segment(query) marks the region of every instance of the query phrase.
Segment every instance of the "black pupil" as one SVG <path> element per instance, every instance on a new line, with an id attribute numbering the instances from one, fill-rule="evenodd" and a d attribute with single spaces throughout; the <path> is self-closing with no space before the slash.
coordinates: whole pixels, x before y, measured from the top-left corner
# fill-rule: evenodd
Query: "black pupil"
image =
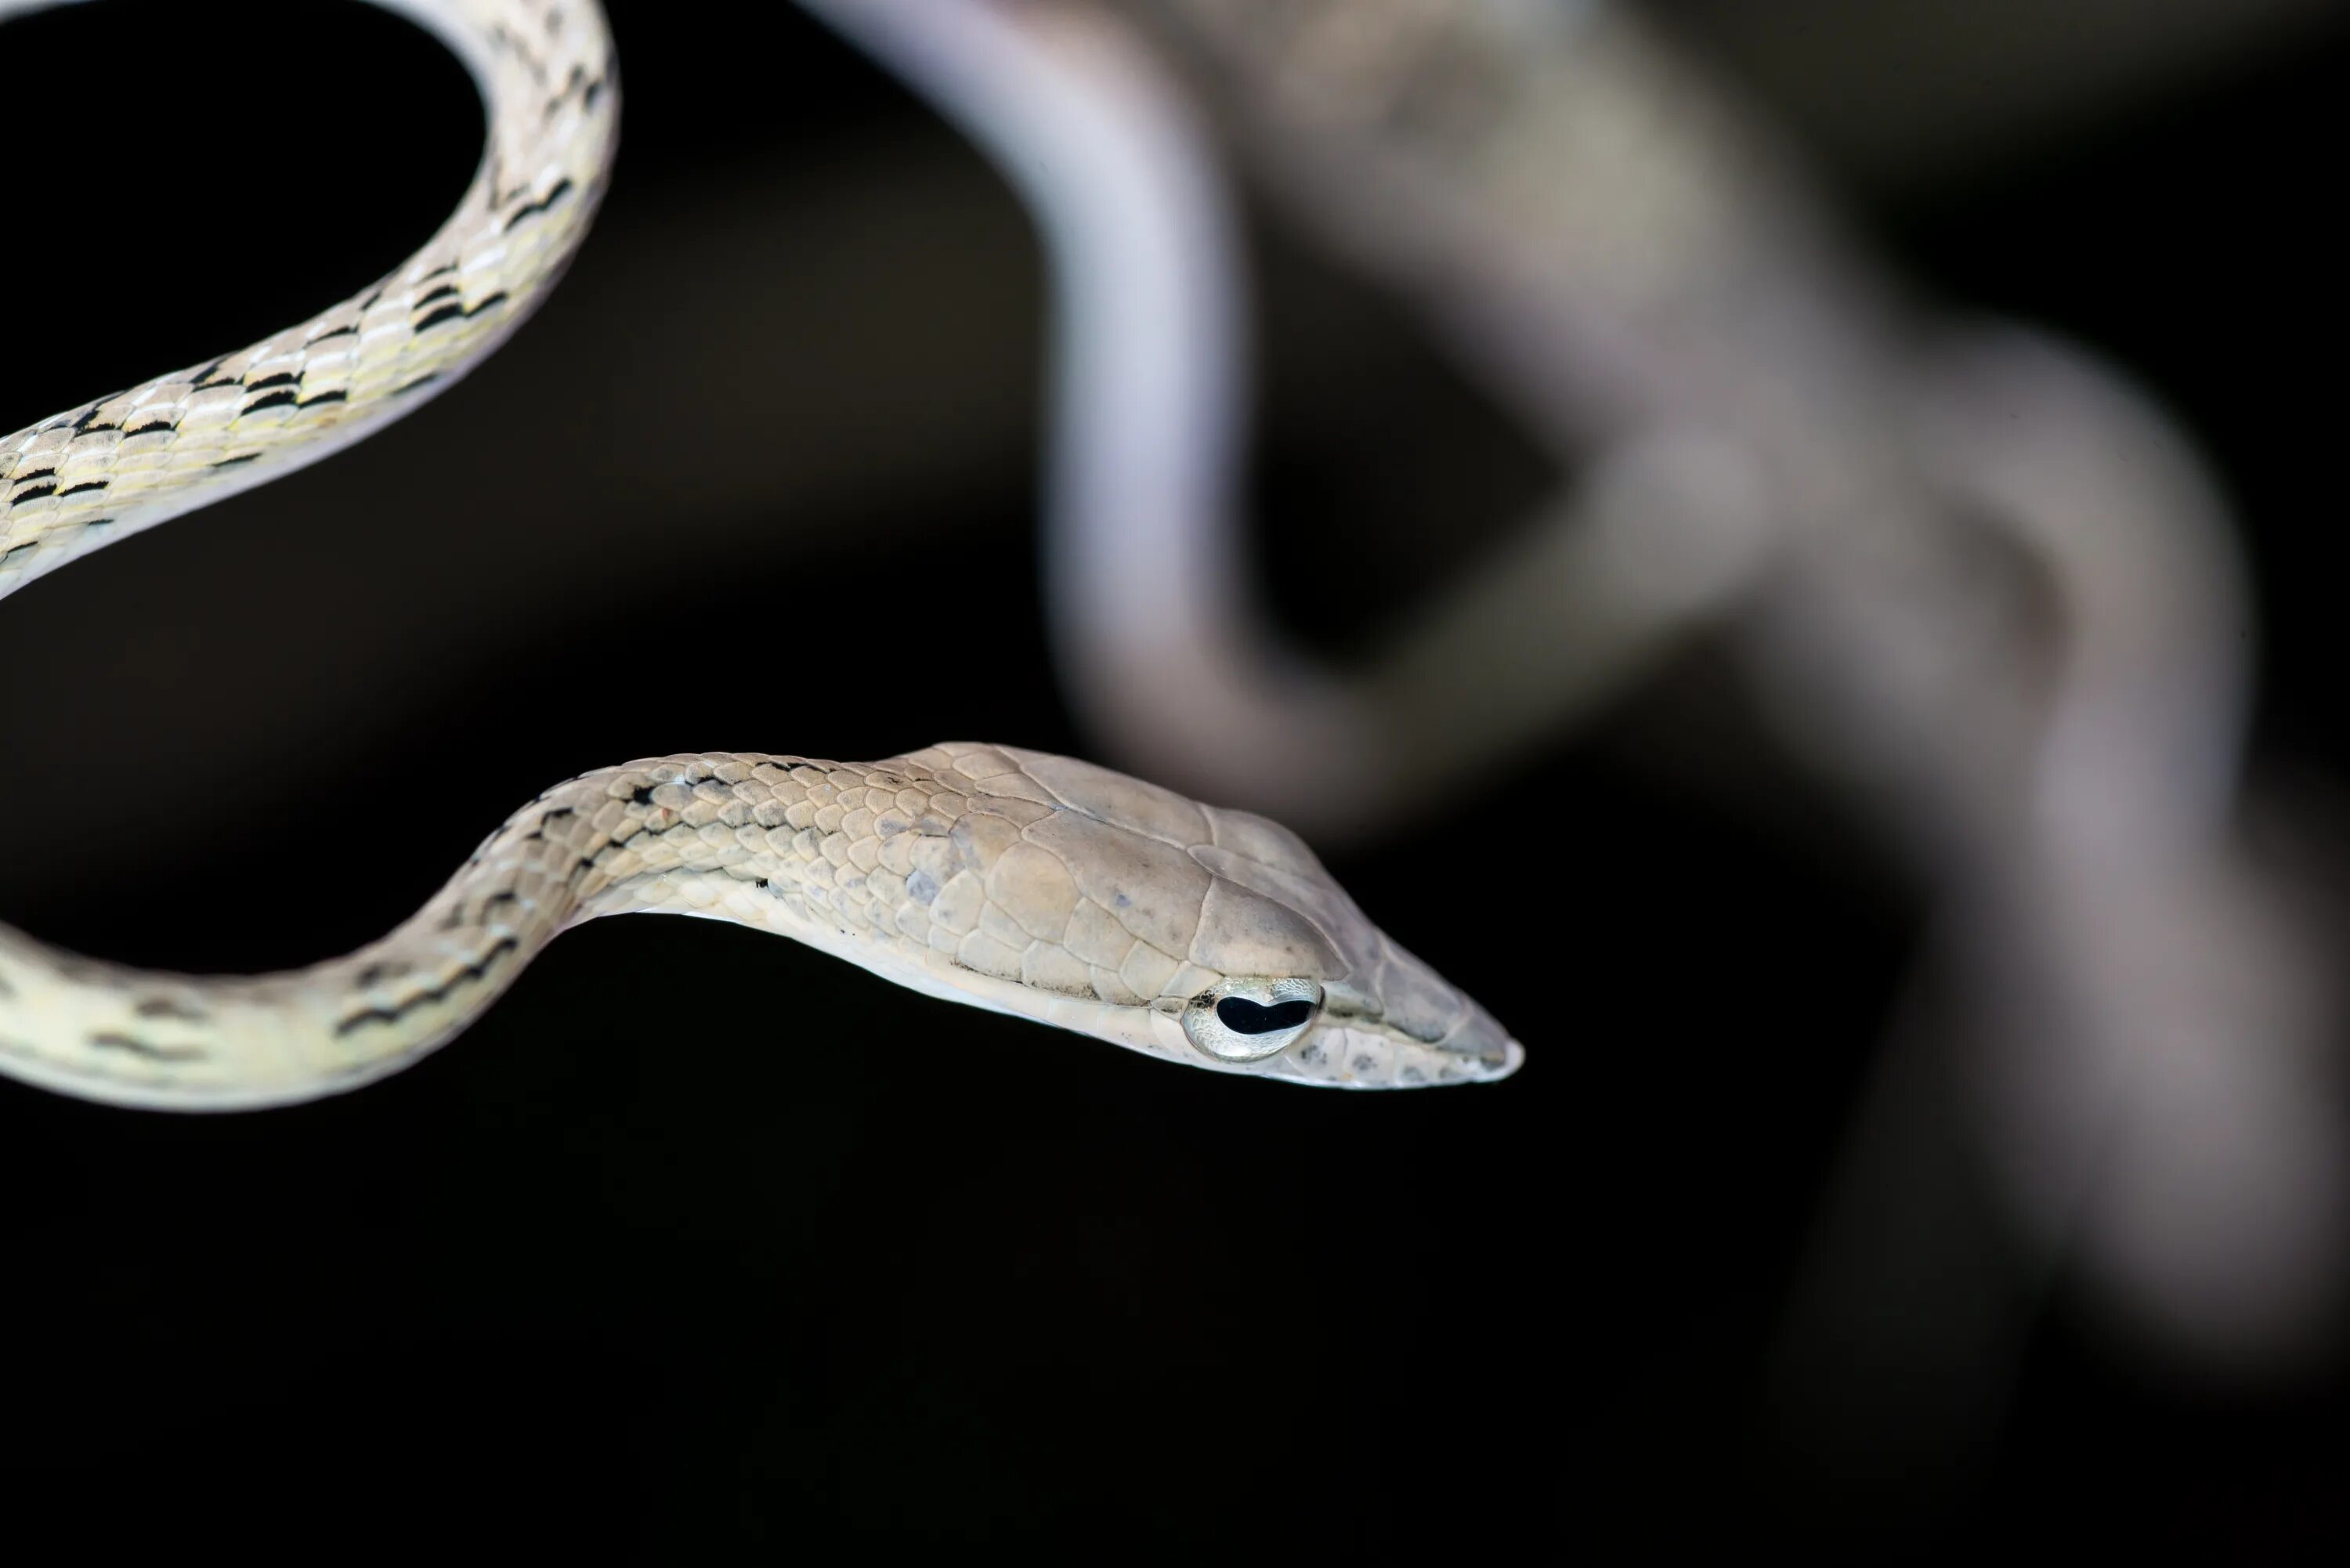
<path id="1" fill-rule="evenodd" d="M 1303 1000 L 1280 1002 L 1267 1008 L 1239 997 L 1228 997 L 1217 1002 L 1216 1013 L 1225 1027 L 1239 1034 L 1263 1034 L 1300 1027 L 1313 1016 L 1314 1003 Z"/>

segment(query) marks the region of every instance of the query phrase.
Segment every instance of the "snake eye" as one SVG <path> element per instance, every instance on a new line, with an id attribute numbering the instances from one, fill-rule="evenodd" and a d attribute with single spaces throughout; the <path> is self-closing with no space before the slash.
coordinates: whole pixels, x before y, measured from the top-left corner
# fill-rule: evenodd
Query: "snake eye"
<path id="1" fill-rule="evenodd" d="M 1262 1035 L 1297 1028 L 1313 1018 L 1315 1004 L 1306 1001 L 1293 1001 L 1264 1006 L 1237 996 L 1222 998 L 1216 1005 L 1216 1017 L 1229 1031 L 1244 1035 Z"/>
<path id="2" fill-rule="evenodd" d="M 1188 1039 L 1205 1054 L 1225 1062 L 1257 1062 L 1279 1054 L 1310 1029 L 1321 1009 L 1322 987 L 1308 980 L 1232 979 L 1190 1000 L 1181 1019 Z"/>

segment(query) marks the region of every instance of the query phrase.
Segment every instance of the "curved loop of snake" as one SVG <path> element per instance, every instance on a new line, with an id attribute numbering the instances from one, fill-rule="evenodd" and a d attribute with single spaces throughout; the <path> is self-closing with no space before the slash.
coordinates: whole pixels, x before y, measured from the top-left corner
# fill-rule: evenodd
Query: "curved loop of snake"
<path id="1" fill-rule="evenodd" d="M 1259 816 L 1213 807 L 1085 763 L 1004 747 L 949 743 L 862 765 L 783 755 L 702 753 L 639 761 L 560 784 L 512 815 L 416 917 L 366 950 L 296 972 L 252 978 L 167 976 L 76 959 L 0 926 L 0 1073 L 88 1099 L 164 1109 L 242 1108 L 315 1099 L 400 1070 L 464 1029 L 557 932 L 588 919 L 636 910 L 702 915 L 791 936 L 927 994 L 1037 1020 L 1192 1065 L 1312 1084 L 1379 1088 L 1495 1079 L 1515 1069 L 1523 1053 L 1492 1017 L 1371 925 L 1295 836 Z M 605 18 L 589 0 L 375 0 L 430 28 L 467 63 L 489 108 L 485 158 L 456 212 L 423 248 L 374 288 L 247 348 L 68 410 L 0 441 L 0 597 L 87 552 L 328 455 L 446 389 L 540 304 L 582 239 L 608 177 L 618 128 L 616 66 Z M 45 0 L 0 0 L 1 20 Z"/>
<path id="2" fill-rule="evenodd" d="M 1768 552 L 1751 467 L 1730 443 L 1679 429 L 1656 441 L 1629 427 L 1665 421 L 1608 414 L 1607 441 L 1586 423 L 1560 431 L 1555 394 L 1525 389 L 1594 356 L 1534 329 L 1546 313 L 1521 280 L 1446 272 L 1440 319 L 1463 298 L 1515 348 L 1510 377 L 1472 363 L 1471 377 L 1576 479 L 1510 547 L 1432 606 L 1377 606 L 1382 636 L 1364 668 L 1341 670 L 1286 637 L 1269 613 L 1243 547 L 1249 402 L 1248 289 L 1239 202 L 1208 130 L 1241 83 L 1300 75 L 1267 41 L 1244 37 L 1232 59 L 1193 60 L 1216 93 L 1179 71 L 1180 20 L 1201 11 L 1276 36 L 1316 5 L 1217 5 L 1215 0 L 977 0 L 947 7 L 915 0 L 798 0 L 953 123 L 1016 189 L 1039 232 L 1053 284 L 1053 393 L 1045 563 L 1048 615 L 1063 682 L 1083 724 L 1124 763 L 1196 792 L 1247 801 L 1326 840 L 1372 836 L 1492 775 L 1531 744 L 1601 710 L 1750 588 Z M 1315 170 L 1295 183 L 1346 187 L 1312 202 L 1275 190 L 1274 207 L 1293 220 L 1327 203 L 1348 213 L 1312 243 L 1367 276 L 1355 221 L 1375 209 L 1416 267 L 1452 247 L 1492 260 L 1491 235 L 1461 247 L 1446 211 L 1349 167 Z M 1333 33 L 1375 41 L 1473 5 L 1325 0 Z M 1578 5 L 1510 7 L 1554 46 Z M 1242 140 L 1310 148 L 1326 126 L 1252 126 Z M 1354 98 L 1378 96 L 1351 80 L 1327 95 L 1350 109 L 1339 142 L 1359 151 Z M 1520 95 L 1579 103 L 1587 84 L 1577 80 Z M 1415 306 L 1418 278 L 1379 277 Z M 1554 194 L 1579 229 L 1588 207 Z"/>

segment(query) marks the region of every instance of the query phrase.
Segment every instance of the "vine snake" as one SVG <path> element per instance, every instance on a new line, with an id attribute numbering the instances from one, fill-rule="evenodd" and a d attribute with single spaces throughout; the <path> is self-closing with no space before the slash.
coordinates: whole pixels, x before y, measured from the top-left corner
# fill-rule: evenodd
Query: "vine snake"
<path id="1" fill-rule="evenodd" d="M 1517 1067 L 1522 1049 L 1489 1014 L 1373 926 L 1297 836 L 1262 817 L 1213 806 L 1080 761 L 1000 746 L 949 742 L 868 764 L 754 753 L 679 754 L 595 771 L 556 786 L 510 816 L 421 911 L 386 938 L 348 956 L 279 975 L 206 978 L 148 972 L 77 958 L 0 926 L 0 1072 L 53 1090 L 112 1104 L 184 1110 L 246 1108 L 310 1100 L 399 1071 L 467 1027 L 561 929 L 599 916 L 640 911 L 698 914 L 793 937 L 924 993 L 1043 1022 L 1196 1066 L 1309 1084 L 1390 1087 L 1499 1079 Z M 607 23 L 593 0 L 374 0 L 433 31 L 470 68 L 489 109 L 480 171 L 444 226 L 379 286 L 242 350 L 82 404 L 0 441 L 0 597 L 94 549 L 326 456 L 437 395 L 485 357 L 542 301 L 585 236 L 616 148 L 618 78 Z M 5 18 L 66 0 L 0 0 Z"/>

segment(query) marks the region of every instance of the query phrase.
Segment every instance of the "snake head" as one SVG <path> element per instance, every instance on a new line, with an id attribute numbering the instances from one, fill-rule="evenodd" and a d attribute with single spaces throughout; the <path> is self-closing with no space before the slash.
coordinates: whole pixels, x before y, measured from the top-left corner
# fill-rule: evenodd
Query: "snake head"
<path id="1" fill-rule="evenodd" d="M 847 955 L 935 994 L 1031 1017 L 1193 1066 L 1339 1087 L 1406 1087 L 1500 1079 L 1518 1067 L 1523 1049 L 1490 1014 L 1373 925 L 1295 834 L 1252 813 L 1201 805 L 1178 794 L 1076 759 L 1003 747 L 947 743 L 874 765 L 892 778 L 920 779 L 952 814 L 927 869 L 910 882 L 926 899 L 931 941 L 921 977 L 871 954 Z M 962 934 L 942 945 L 935 937 L 941 923 Z"/>
<path id="2" fill-rule="evenodd" d="M 1229 1036 L 1301 1016 L 1294 1005 L 1287 1015 L 1258 1000 L 1260 987 L 1274 998 L 1302 993 L 1308 978 L 1319 986 L 1318 1007 L 1280 1050 L 1263 1056 L 1269 1075 L 1348 1087 L 1395 1087 L 1498 1079 L 1517 1069 L 1523 1051 L 1492 1015 L 1372 923 L 1295 834 L 1267 818 L 1228 808 L 1201 807 L 1211 837 L 1190 852 L 1217 879 L 1202 924 L 1201 948 L 1257 975 L 1227 975 L 1220 986 L 1194 999 L 1181 1016 L 1187 1043 L 1209 1054 L 1222 1054 Z M 1203 1001 L 1216 1011 L 1215 1026 L 1203 1018 Z"/>

